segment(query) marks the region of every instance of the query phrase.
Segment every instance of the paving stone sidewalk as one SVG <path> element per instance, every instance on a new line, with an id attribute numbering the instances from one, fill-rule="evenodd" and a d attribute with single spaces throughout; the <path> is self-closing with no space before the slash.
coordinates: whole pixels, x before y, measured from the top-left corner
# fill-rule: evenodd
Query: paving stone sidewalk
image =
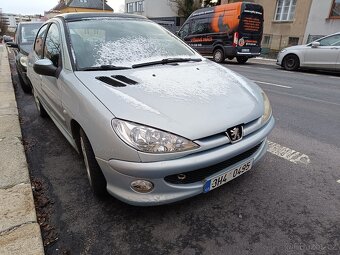
<path id="1" fill-rule="evenodd" d="M 32 192 L 24 149 L 22 143 L 22 139 L 14 90 L 12 82 L 7 50 L 5 45 L 0 44 L 0 255 L 7 255 L 16 254 L 35 255 L 44 254 L 40 228 L 37 221 Z"/>

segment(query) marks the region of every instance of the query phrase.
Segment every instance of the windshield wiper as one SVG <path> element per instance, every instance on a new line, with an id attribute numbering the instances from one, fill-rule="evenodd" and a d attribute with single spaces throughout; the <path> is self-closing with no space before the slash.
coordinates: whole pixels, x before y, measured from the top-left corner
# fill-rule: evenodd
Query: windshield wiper
<path id="1" fill-rule="evenodd" d="M 166 58 L 161 60 L 156 61 L 152 61 L 143 63 L 137 64 L 132 65 L 132 68 L 136 68 L 148 66 L 163 64 L 175 63 L 182 62 L 191 62 L 189 61 L 199 62 L 203 60 L 200 58 Z"/>
<path id="2" fill-rule="evenodd" d="M 122 66 L 108 65 L 102 65 L 100 66 L 96 66 L 81 68 L 78 70 L 83 71 L 88 71 L 105 70 L 118 70 L 131 69 L 131 67 Z"/>

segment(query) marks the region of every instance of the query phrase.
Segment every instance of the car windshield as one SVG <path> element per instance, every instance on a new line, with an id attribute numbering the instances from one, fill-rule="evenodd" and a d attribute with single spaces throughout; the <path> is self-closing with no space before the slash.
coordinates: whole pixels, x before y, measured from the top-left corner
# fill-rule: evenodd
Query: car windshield
<path id="1" fill-rule="evenodd" d="M 71 41 L 72 54 L 75 60 L 78 70 L 83 70 L 89 68 L 105 66 L 120 67 L 131 67 L 132 65 L 141 64 L 146 62 L 157 61 L 167 58 L 188 58 L 197 57 L 198 55 L 175 36 L 168 31 L 157 24 L 148 20 L 143 20 L 116 18 L 104 18 L 100 19 L 88 19 L 69 22 L 67 26 L 69 30 Z"/>
<path id="2" fill-rule="evenodd" d="M 20 44 L 33 44 L 36 34 L 38 31 L 41 25 L 40 23 L 34 23 L 30 24 L 22 24 L 21 27 L 21 31 Z"/>

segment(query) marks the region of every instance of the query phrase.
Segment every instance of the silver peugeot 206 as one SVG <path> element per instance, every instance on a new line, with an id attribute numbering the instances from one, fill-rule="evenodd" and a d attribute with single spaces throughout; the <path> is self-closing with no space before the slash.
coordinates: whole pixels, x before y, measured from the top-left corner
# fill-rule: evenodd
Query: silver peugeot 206
<path id="1" fill-rule="evenodd" d="M 33 86 L 33 93 L 39 114 L 43 117 L 48 114 L 73 147 L 82 155 L 90 184 L 95 194 L 102 195 L 107 192 L 126 203 L 143 206 L 170 203 L 210 191 L 249 171 L 266 153 L 268 136 L 274 125 L 270 103 L 265 93 L 253 82 L 221 66 L 202 57 L 174 35 L 159 25 L 141 16 L 103 13 L 70 13 L 50 19 L 40 28 L 28 60 L 28 76 Z"/>

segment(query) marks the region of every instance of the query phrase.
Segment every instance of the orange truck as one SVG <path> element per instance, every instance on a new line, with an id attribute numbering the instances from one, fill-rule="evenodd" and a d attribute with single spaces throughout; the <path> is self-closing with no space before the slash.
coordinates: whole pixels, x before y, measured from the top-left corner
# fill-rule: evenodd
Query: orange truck
<path id="1" fill-rule="evenodd" d="M 250 58 L 261 55 L 261 43 L 263 32 L 263 7 L 259 4 L 243 2 L 234 3 L 199 9 L 192 13 L 178 32 L 178 36 L 197 51 L 203 55 L 212 55 L 215 62 L 222 62 L 227 58 L 231 60 L 235 57 L 239 63 L 244 63 Z"/>

